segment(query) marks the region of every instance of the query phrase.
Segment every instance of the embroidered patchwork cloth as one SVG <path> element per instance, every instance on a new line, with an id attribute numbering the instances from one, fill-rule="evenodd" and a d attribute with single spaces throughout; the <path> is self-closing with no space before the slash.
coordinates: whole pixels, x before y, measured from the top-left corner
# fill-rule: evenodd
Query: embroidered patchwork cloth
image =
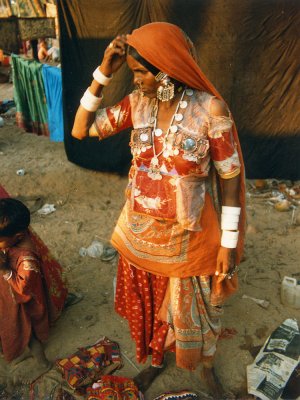
<path id="1" fill-rule="evenodd" d="M 184 389 L 184 391 L 169 393 L 165 393 L 160 395 L 153 400 L 194 400 L 198 399 L 198 396 L 194 393 L 189 391 L 185 391 Z"/>
<path id="2" fill-rule="evenodd" d="M 118 376 L 102 376 L 100 381 L 93 385 L 94 388 L 87 388 L 87 400 L 142 400 L 142 397 L 140 397 L 140 394 L 132 379 L 127 378 Z"/>
<path id="3" fill-rule="evenodd" d="M 67 382 L 71 388 L 76 389 L 80 387 L 87 386 L 98 380 L 103 375 L 111 372 L 122 367 L 122 363 L 119 345 L 115 342 L 111 341 L 105 337 L 93 345 L 81 348 L 79 348 L 77 352 L 65 358 L 56 360 L 56 367 L 62 372 L 63 377 Z"/>

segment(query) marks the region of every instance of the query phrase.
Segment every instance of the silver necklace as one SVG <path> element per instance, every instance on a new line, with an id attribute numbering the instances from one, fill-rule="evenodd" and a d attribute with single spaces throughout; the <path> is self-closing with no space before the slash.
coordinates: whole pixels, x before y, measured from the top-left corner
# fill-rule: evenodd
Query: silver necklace
<path id="1" fill-rule="evenodd" d="M 158 157 L 162 155 L 166 158 L 173 154 L 172 145 L 167 143 L 167 140 L 170 133 L 176 133 L 178 129 L 177 125 L 173 124 L 174 120 L 180 122 L 183 118 L 182 114 L 178 114 L 178 110 L 181 104 L 185 94 L 185 89 L 184 89 L 178 102 L 174 113 L 171 119 L 168 129 L 164 138 L 162 149 L 159 153 L 156 153 L 155 142 L 155 136 L 157 137 L 161 136 L 163 132 L 160 128 L 156 128 L 157 124 L 158 106 L 158 101 L 156 101 L 151 114 L 151 120 L 153 124 L 153 128 L 151 132 L 152 140 L 153 157 L 150 162 L 150 165 L 148 175 L 151 179 L 156 180 L 161 180 L 162 178 Z"/>

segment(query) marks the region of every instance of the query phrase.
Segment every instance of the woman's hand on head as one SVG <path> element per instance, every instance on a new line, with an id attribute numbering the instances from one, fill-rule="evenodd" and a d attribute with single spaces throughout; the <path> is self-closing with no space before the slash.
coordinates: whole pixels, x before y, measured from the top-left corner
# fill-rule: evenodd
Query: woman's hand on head
<path id="1" fill-rule="evenodd" d="M 105 76 L 109 77 L 119 69 L 126 60 L 126 52 L 127 42 L 126 35 L 119 35 L 109 44 L 104 53 L 104 57 L 100 66 L 100 70 Z"/>

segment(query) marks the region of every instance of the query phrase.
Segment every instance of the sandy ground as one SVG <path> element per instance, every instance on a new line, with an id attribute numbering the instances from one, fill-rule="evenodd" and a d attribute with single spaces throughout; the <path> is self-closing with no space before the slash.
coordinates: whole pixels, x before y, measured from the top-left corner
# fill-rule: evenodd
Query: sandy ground
<path id="1" fill-rule="evenodd" d="M 94 342 L 104 335 L 119 343 L 124 357 L 124 366 L 117 374 L 132 377 L 143 367 L 135 361 L 135 349 L 126 323 L 113 311 L 113 279 L 116 273 L 117 259 L 107 262 L 79 255 L 80 247 L 89 245 L 95 238 L 107 244 L 124 202 L 123 194 L 127 180 L 115 174 L 97 172 L 83 169 L 69 162 L 66 157 L 63 143 L 51 143 L 48 138 L 25 133 L 15 126 L 14 119 L 5 120 L 5 126 L 0 129 L 0 183 L 14 197 L 21 197 L 30 207 L 34 207 L 33 199 L 41 198 L 43 203 L 55 204 L 56 212 L 43 217 L 34 212 L 32 216 L 32 226 L 62 265 L 70 291 L 83 294 L 83 301 L 66 309 L 51 331 L 45 348 L 47 356 L 51 361 L 73 353 L 77 348 Z M 261 197 L 263 193 L 251 189 L 252 182 L 248 182 L 247 210 L 248 218 L 248 230 L 246 240 L 245 260 L 240 267 L 240 290 L 224 306 L 223 327 L 236 331 L 231 337 L 220 339 L 216 359 L 216 371 L 225 388 L 239 396 L 246 395 L 246 366 L 252 362 L 255 348 L 262 345 L 270 333 L 287 318 L 299 318 L 299 311 L 282 305 L 280 299 L 280 286 L 284 275 L 299 278 L 300 241 L 299 214 L 298 208 L 284 212 L 276 211 L 267 198 Z M 193 373 L 179 369 L 175 366 L 173 354 L 167 356 L 167 367 L 147 392 L 145 398 L 151 400 L 162 392 L 189 389 L 199 394 L 199 398 L 203 398 L 208 389 L 200 379 L 200 369 Z M 8 391 L 18 392 L 20 397 L 9 397 L 27 399 L 26 388 L 17 388 L 18 379 L 35 379 L 39 374 L 39 367 L 29 358 L 14 368 L 8 365 L 0 358 L 0 384 L 8 385 Z M 251 300 L 242 298 L 242 294 L 269 301 L 269 307 L 264 309 Z M 11 87 L 2 84 L 1 100 L 7 97 Z M 17 176 L 16 171 L 22 167 L 26 172 L 24 176 Z M 45 376 L 60 376 L 54 369 Z"/>

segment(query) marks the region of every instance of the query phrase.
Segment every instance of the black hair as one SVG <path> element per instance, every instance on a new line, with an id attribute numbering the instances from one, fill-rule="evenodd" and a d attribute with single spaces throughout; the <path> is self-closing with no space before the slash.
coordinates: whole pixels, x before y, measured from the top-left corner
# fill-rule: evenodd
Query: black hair
<path id="1" fill-rule="evenodd" d="M 30 212 L 28 208 L 20 201 L 16 199 L 10 198 L 6 198 L 4 199 L 0 199 L 0 236 L 5 236 L 10 237 L 14 235 L 27 229 L 30 223 Z"/>
<path id="2" fill-rule="evenodd" d="M 141 64 L 149 71 L 155 76 L 161 71 L 146 60 L 138 53 L 136 49 L 129 45 L 128 44 L 127 53 L 127 54 L 131 56 L 137 61 Z M 171 80 L 175 85 L 175 87 L 179 88 L 180 86 L 184 86 L 184 84 L 179 81 L 175 80 L 174 78 L 170 78 Z"/>
<path id="3" fill-rule="evenodd" d="M 146 60 L 138 53 L 136 49 L 131 46 L 128 46 L 127 53 L 127 54 L 131 56 L 137 61 L 141 64 L 149 71 L 155 76 L 161 71 Z"/>

